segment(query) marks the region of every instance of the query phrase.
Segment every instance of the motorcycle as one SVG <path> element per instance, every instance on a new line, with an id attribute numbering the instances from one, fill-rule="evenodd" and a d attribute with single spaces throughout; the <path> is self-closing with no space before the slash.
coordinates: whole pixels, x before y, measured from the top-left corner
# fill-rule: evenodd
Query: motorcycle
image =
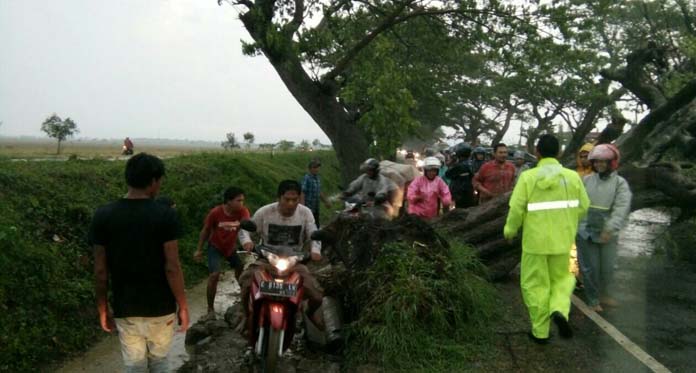
<path id="1" fill-rule="evenodd" d="M 309 317 L 305 314 L 303 306 L 304 294 L 303 279 L 301 275 L 293 270 L 298 263 L 309 261 L 309 254 L 304 252 L 297 252 L 294 247 L 260 244 L 255 247 L 252 255 L 265 258 L 270 265 L 259 268 L 254 274 L 251 284 L 247 313 L 247 328 L 250 345 L 261 364 L 261 372 L 275 372 L 279 359 L 292 343 L 296 330 L 296 323 L 298 311 L 302 313 L 305 324 L 315 331 L 319 329 Z M 329 298 L 324 298 L 321 305 L 325 309 L 335 308 L 335 301 Z M 250 227 L 251 221 L 242 222 L 242 229 L 252 232 L 256 230 L 256 226 Z M 250 254 L 245 251 L 238 251 L 238 253 Z"/>
<path id="2" fill-rule="evenodd" d="M 124 144 L 122 147 L 122 155 L 133 155 L 133 149 L 131 148 L 127 148 Z"/>

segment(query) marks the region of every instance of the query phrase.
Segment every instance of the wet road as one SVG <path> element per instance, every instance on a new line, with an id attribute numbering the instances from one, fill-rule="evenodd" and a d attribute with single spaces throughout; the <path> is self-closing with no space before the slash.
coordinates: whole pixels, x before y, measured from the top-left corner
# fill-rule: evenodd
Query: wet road
<path id="1" fill-rule="evenodd" d="M 68 362 L 56 371 L 62 373 L 91 372 L 119 372 L 124 370 L 120 352 L 120 346 L 117 334 L 113 333 L 98 343 L 83 355 Z M 239 288 L 232 271 L 224 272 L 221 277 L 215 302 L 215 308 L 218 319 L 222 319 L 225 311 L 236 302 L 239 296 Z M 207 313 L 206 298 L 206 280 L 187 291 L 187 298 L 192 325 Z M 185 334 L 176 333 L 172 344 L 172 348 L 168 356 L 169 363 L 172 370 L 178 369 L 189 357 L 185 344 Z"/>
<path id="2" fill-rule="evenodd" d="M 691 268 L 671 261 L 668 255 L 659 249 L 659 242 L 665 238 L 661 234 L 666 229 L 670 219 L 669 214 L 655 210 L 640 210 L 632 214 L 629 226 L 622 234 L 619 246 L 616 275 L 613 294 L 619 303 L 619 307 L 606 309 L 602 316 L 635 343 L 673 372 L 696 371 L 696 275 Z"/>

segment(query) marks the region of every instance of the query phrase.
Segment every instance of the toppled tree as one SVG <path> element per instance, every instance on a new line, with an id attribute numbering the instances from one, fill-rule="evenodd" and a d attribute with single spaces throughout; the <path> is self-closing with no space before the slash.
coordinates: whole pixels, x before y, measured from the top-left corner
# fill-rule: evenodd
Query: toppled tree
<path id="1" fill-rule="evenodd" d="M 393 369 L 418 367 L 438 371 L 453 366 L 432 368 L 434 364 L 451 364 L 452 359 L 457 361 L 455 370 L 460 370 L 469 363 L 465 354 L 448 348 L 482 338 L 484 327 L 493 315 L 494 290 L 485 279 L 485 270 L 469 248 L 459 245 L 451 245 L 428 224 L 415 217 L 407 216 L 391 221 L 375 218 L 368 214 L 357 216 L 340 215 L 321 230 L 324 247 L 331 261 L 336 264 L 329 270 L 316 273 L 327 294 L 342 300 L 345 321 L 348 325 L 348 353 L 354 361 L 369 361 L 377 357 L 379 365 Z"/>
<path id="2" fill-rule="evenodd" d="M 61 150 L 61 143 L 68 138 L 73 136 L 79 132 L 76 124 L 70 117 L 63 120 L 56 114 L 54 113 L 42 123 L 41 130 L 47 134 L 50 138 L 54 138 L 58 141 L 57 150 L 57 154 L 60 154 Z"/>

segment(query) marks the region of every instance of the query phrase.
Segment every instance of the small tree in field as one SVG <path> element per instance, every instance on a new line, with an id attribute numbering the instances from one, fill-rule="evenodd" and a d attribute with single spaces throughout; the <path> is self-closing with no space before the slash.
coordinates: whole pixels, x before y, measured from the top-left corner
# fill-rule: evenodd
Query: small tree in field
<path id="1" fill-rule="evenodd" d="M 245 147 L 250 148 L 252 144 L 253 144 L 255 140 L 255 137 L 252 132 L 248 132 L 243 134 L 244 141 L 247 143 Z"/>
<path id="2" fill-rule="evenodd" d="M 276 146 L 278 150 L 283 151 L 288 151 L 294 148 L 296 146 L 295 145 L 294 141 L 282 140 L 276 145 Z"/>
<path id="3" fill-rule="evenodd" d="M 69 137 L 73 136 L 77 133 L 79 133 L 76 123 L 70 118 L 63 120 L 56 114 L 54 113 L 42 123 L 41 130 L 47 134 L 50 138 L 54 138 L 58 140 L 57 154 L 60 154 L 61 148 L 61 143 Z"/>
<path id="4" fill-rule="evenodd" d="M 226 140 L 221 143 L 221 146 L 226 150 L 234 149 L 235 148 L 239 148 L 240 146 L 238 142 L 234 133 L 227 133 L 226 136 Z"/>
<path id="5" fill-rule="evenodd" d="M 302 140 L 298 146 L 298 149 L 302 151 L 309 151 L 310 149 L 310 144 L 308 140 Z"/>
<path id="6" fill-rule="evenodd" d="M 314 148 L 318 148 L 322 147 L 322 145 L 319 139 L 315 139 L 312 141 L 312 145 Z"/>

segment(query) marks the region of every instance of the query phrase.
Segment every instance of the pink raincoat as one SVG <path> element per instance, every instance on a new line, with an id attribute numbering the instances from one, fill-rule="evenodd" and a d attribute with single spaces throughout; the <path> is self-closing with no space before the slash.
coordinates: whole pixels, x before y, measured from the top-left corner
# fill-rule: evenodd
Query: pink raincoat
<path id="1" fill-rule="evenodd" d="M 438 199 L 444 205 L 450 205 L 452 200 L 450 191 L 447 185 L 441 178 L 436 176 L 432 181 L 428 180 L 426 176 L 419 176 L 412 181 L 408 188 L 407 197 L 409 204 L 408 209 L 408 213 L 426 219 L 432 219 L 438 215 Z M 422 197 L 421 201 L 416 202 L 416 197 Z"/>

